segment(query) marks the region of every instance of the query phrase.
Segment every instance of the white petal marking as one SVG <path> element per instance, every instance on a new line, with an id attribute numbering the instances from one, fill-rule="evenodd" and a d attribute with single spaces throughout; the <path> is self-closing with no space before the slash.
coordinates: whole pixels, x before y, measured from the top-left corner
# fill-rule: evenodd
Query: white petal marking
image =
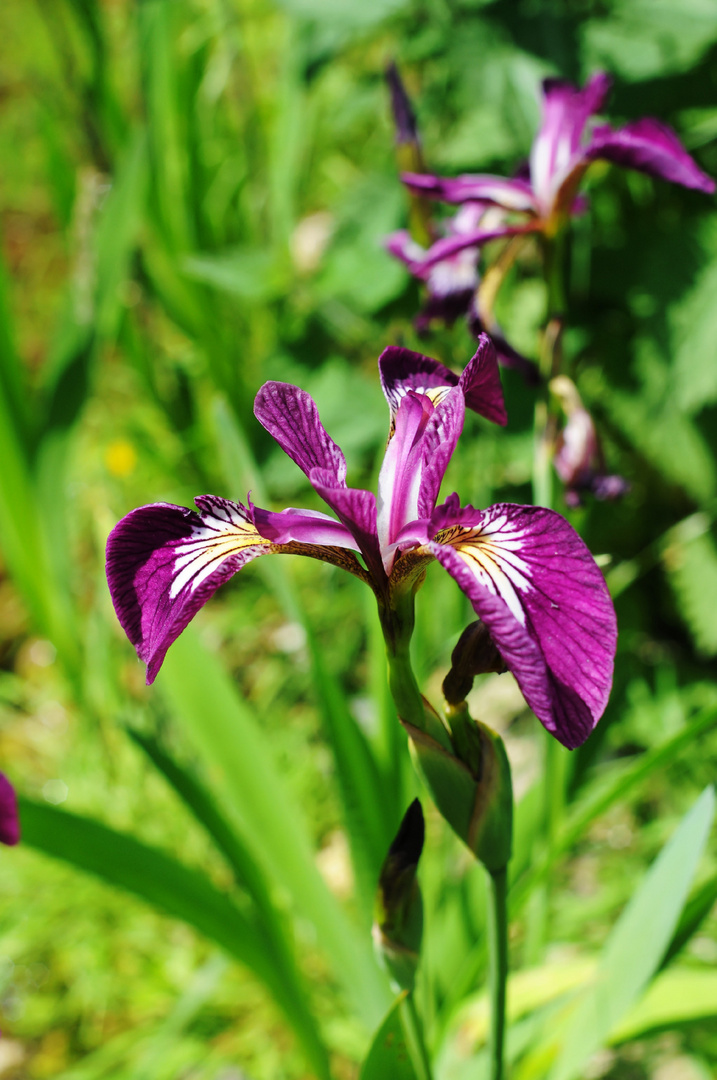
<path id="1" fill-rule="evenodd" d="M 212 515 L 203 514 L 203 526 L 195 526 L 188 541 L 176 547 L 175 575 L 170 591 L 170 599 L 174 599 L 186 586 L 194 591 L 211 575 L 224 560 L 251 547 L 268 546 L 270 542 L 260 536 L 253 524 L 242 518 L 239 513 L 223 506 L 217 506 Z"/>
<path id="2" fill-rule="evenodd" d="M 496 595 L 502 598 L 521 625 L 525 625 L 525 612 L 519 593 L 529 592 L 533 587 L 530 577 L 530 565 L 517 554 L 524 542 L 524 531 L 514 529 L 501 531 L 501 526 L 506 524 L 506 516 L 499 516 L 481 528 L 470 529 L 459 526 L 449 528 L 435 538 L 438 543 L 451 545 L 480 583 Z"/>

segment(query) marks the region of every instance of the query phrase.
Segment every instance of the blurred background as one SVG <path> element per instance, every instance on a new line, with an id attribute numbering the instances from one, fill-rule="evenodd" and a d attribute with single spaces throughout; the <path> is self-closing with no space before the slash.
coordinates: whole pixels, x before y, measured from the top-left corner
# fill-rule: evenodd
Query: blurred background
<path id="1" fill-rule="evenodd" d="M 0 7 L 0 212 L 4 267 L 0 292 L 0 765 L 23 795 L 24 843 L 0 852 L 0 1077 L 261 1080 L 314 1076 L 275 993 L 227 928 L 222 901 L 284 921 L 336 1078 L 352 1078 L 390 997 L 371 955 L 369 931 L 377 870 L 408 802 L 419 790 L 388 696 L 373 599 L 358 580 L 310 560 L 261 560 L 224 587 L 173 649 L 153 689 L 111 611 L 102 558 L 108 530 L 133 507 L 160 500 L 186 505 L 205 491 L 276 508 L 320 505 L 300 473 L 252 418 L 252 401 L 266 378 L 295 382 L 315 396 L 326 428 L 345 451 L 353 486 L 373 486 L 388 427 L 375 361 L 386 344 L 406 344 L 462 369 L 473 344 L 463 323 L 420 340 L 412 329 L 419 289 L 381 247 L 384 236 L 407 222 L 407 198 L 398 180 L 384 67 L 395 58 L 415 103 L 429 169 L 511 173 L 526 156 L 539 121 L 539 80 L 550 73 L 580 82 L 600 67 L 616 78 L 608 113 L 616 123 L 650 114 L 671 123 L 704 170 L 717 177 L 717 13 L 712 0 L 6 0 Z M 488 677 L 474 693 L 475 714 L 505 733 L 518 797 L 512 966 L 540 972 L 524 1011 L 539 1010 L 538 1047 L 557 995 L 576 988 L 653 858 L 717 768 L 717 354 L 717 219 L 712 198 L 596 163 L 588 175 L 589 212 L 574 222 L 566 354 L 603 437 L 609 469 L 631 482 L 626 499 L 565 512 L 601 560 L 616 602 L 621 635 L 613 698 L 593 738 L 566 763 L 562 815 L 570 825 L 548 884 L 532 881 L 545 737 L 508 675 Z M 480 1048 L 486 1019 L 455 1029 L 456 1010 L 485 983 L 482 876 L 424 798 L 429 838 L 422 873 L 427 918 L 421 997 L 432 1046 L 443 1055 L 441 1077 L 462 1078 L 455 1040 Z M 716 851 L 713 838 L 692 887 L 702 907 L 678 955 L 684 990 L 666 992 L 674 1006 L 633 1021 L 570 1075 L 691 1080 L 717 1075 Z M 446 483 L 467 502 L 531 501 L 533 391 L 513 372 L 503 372 L 510 425 L 503 432 L 472 416 Z M 434 573 L 419 596 L 415 662 L 427 694 L 437 700 L 452 648 L 472 612 L 447 575 Z M 512 343 L 535 359 L 546 296 L 529 254 L 507 279 L 497 313 Z M 208 806 L 231 824 L 222 851 Z"/>

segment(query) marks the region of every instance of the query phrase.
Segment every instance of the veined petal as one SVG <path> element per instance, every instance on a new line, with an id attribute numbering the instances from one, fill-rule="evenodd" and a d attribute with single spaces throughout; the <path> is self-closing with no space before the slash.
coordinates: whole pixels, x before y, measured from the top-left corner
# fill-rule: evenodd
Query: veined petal
<path id="1" fill-rule="evenodd" d="M 407 349 L 393 346 L 384 350 L 379 359 L 379 368 L 382 387 L 389 406 L 392 431 L 399 405 L 410 390 L 430 398 L 434 405 L 438 405 L 453 387 L 460 385 L 468 407 L 496 423 L 503 424 L 507 422 L 495 352 L 488 336 L 481 333 L 475 354 L 460 377 L 438 361 Z"/>
<path id="2" fill-rule="evenodd" d="M 9 846 L 15 846 L 20 841 L 20 828 L 16 793 L 12 785 L 6 776 L 0 772 L 0 842 Z"/>
<path id="3" fill-rule="evenodd" d="M 542 723 L 566 746 L 573 749 L 585 740 L 605 709 L 611 685 L 616 639 L 616 616 L 602 575 L 583 541 L 560 515 L 544 508 L 501 504 L 482 512 L 469 507 L 458 509 L 453 499 L 435 512 L 433 520 L 437 532 L 427 546 L 468 595 L 478 615 L 486 622 L 502 655 L 513 672 L 527 700 Z"/>
<path id="4" fill-rule="evenodd" d="M 632 168 L 662 179 L 710 194 L 715 191 L 715 181 L 702 171 L 685 149 L 674 131 L 656 119 L 643 118 L 614 131 L 607 125 L 596 128 L 584 155 L 589 159 L 605 159 L 627 168 Z"/>
<path id="5" fill-rule="evenodd" d="M 278 382 L 268 382 L 260 388 L 255 400 L 254 413 L 258 420 L 308 477 L 313 468 L 329 472 L 337 484 L 345 485 L 346 463 L 342 452 L 329 436 L 321 423 L 316 405 L 308 393 L 292 385 Z"/>
<path id="6" fill-rule="evenodd" d="M 147 663 L 147 683 L 153 682 L 169 647 L 216 589 L 251 560 L 270 551 L 272 544 L 259 534 L 245 506 L 212 496 L 203 496 L 194 500 L 200 512 L 164 503 L 149 505 L 133 511 L 120 521 L 110 534 L 107 544 L 107 580 L 117 616 L 140 659 Z"/>
<path id="7" fill-rule="evenodd" d="M 388 550 L 405 524 L 417 518 L 424 460 L 423 455 L 423 437 L 435 410 L 429 396 L 409 390 L 400 403 L 396 413 L 394 434 L 389 442 L 378 478 L 377 533 L 385 570 L 389 575 L 394 559 L 394 554 Z"/>
<path id="8" fill-rule="evenodd" d="M 352 534 L 344 525 L 327 515 L 320 512 L 303 509 L 289 508 L 279 512 L 273 512 L 252 506 L 252 515 L 253 521 L 260 535 L 274 544 L 283 545 L 294 542 L 306 544 L 347 548 L 359 550 L 359 546 Z"/>
<path id="9" fill-rule="evenodd" d="M 478 201 L 490 203 L 511 211 L 523 211 L 536 214 L 538 207 L 530 183 L 525 180 L 516 178 L 511 179 L 488 174 L 465 175 L 454 178 L 443 178 L 433 175 L 417 173 L 403 173 L 401 179 L 411 190 L 428 197 L 454 204 Z"/>

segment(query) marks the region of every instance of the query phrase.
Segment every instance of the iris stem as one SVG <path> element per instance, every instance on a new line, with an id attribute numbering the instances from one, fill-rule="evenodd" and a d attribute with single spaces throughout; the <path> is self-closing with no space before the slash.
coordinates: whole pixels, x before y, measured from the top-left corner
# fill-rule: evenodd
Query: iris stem
<path id="1" fill-rule="evenodd" d="M 489 903 L 488 909 L 489 984 L 491 1007 L 491 1020 L 489 1046 L 490 1068 L 490 1080 L 504 1080 L 504 1066 L 503 1062 L 506 1010 L 506 993 L 508 968 L 507 868 L 488 874 Z"/>
<path id="2" fill-rule="evenodd" d="M 401 1019 L 412 1064 L 418 1080 L 432 1080 L 432 1072 L 430 1060 L 425 1042 L 422 1022 L 417 1010 L 413 991 L 409 991 L 400 1006 Z"/>

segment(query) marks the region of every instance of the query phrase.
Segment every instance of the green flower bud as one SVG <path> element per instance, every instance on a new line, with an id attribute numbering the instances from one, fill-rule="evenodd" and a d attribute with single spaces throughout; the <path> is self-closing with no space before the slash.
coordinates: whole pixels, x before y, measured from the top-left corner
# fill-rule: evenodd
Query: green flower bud
<path id="1" fill-rule="evenodd" d="M 441 813 L 456 833 L 491 873 L 503 869 L 510 859 L 512 840 L 512 786 L 510 768 L 502 739 L 487 726 L 471 719 L 464 704 L 447 709 L 453 749 L 451 753 L 428 733 L 404 722 L 414 762 Z M 426 701 L 425 709 L 433 711 Z"/>
<path id="2" fill-rule="evenodd" d="M 395 988 L 401 990 L 410 990 L 414 987 L 416 970 L 419 962 L 423 923 L 422 899 L 416 876 L 417 867 L 424 843 L 424 819 L 420 802 L 416 798 L 406 812 L 380 872 L 372 933 L 379 958 L 388 973 Z"/>

